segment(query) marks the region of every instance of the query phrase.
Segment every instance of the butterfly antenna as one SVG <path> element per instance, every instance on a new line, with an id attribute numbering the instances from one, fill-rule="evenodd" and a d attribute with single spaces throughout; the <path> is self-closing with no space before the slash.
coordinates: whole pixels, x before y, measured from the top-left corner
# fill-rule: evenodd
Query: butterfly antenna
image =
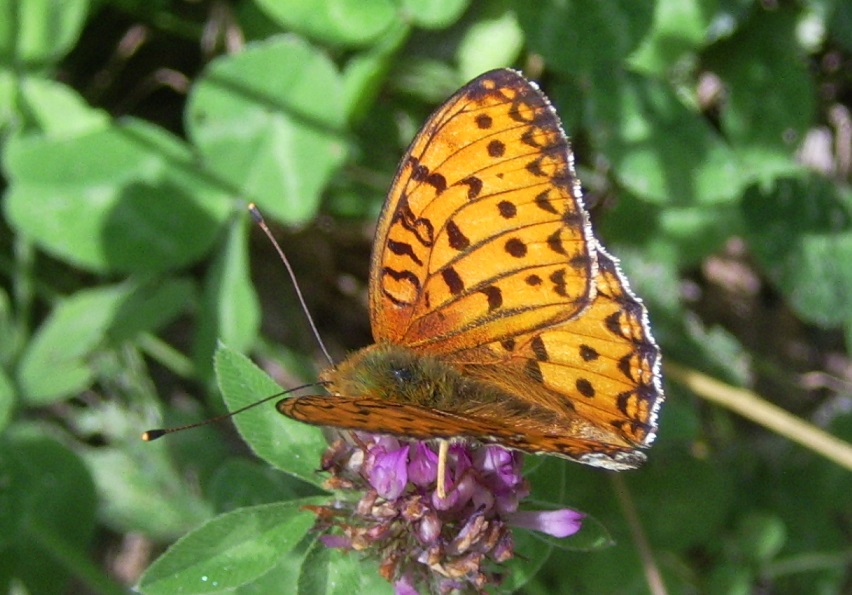
<path id="1" fill-rule="evenodd" d="M 142 433 L 142 440 L 149 442 L 166 435 L 210 424 L 217 423 L 276 398 L 278 398 L 289 393 L 316 386 L 325 386 L 327 382 L 313 382 L 274 394 L 252 403 L 233 411 L 198 422 L 181 426 L 170 428 L 164 428 L 148 430 Z"/>
<path id="2" fill-rule="evenodd" d="M 312 317 L 311 316 L 298 283 L 294 272 L 286 256 L 265 221 L 262 215 L 254 203 L 250 203 L 247 208 L 255 222 L 262 230 L 271 242 L 284 265 L 289 275 L 301 306 L 313 333 L 318 343 L 320 348 L 330 365 L 334 366 L 334 361 L 330 355 L 323 342 Z"/>

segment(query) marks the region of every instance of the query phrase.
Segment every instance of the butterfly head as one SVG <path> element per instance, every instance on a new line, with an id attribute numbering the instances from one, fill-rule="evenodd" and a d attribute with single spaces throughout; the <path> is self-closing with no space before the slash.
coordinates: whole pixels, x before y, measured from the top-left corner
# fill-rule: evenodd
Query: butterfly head
<path id="1" fill-rule="evenodd" d="M 413 404 L 426 407 L 443 408 L 462 380 L 457 370 L 435 358 L 422 355 L 402 346 L 380 343 L 354 353 L 336 367 L 326 370 L 320 378 L 328 383 L 329 390 L 336 395 L 354 397 L 373 397 L 400 404 Z"/>

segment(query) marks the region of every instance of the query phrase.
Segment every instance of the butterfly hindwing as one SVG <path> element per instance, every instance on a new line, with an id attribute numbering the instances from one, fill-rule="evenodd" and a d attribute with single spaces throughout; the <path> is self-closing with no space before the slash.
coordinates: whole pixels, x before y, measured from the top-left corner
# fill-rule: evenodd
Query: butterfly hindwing
<path id="1" fill-rule="evenodd" d="M 660 380 L 660 352 L 650 333 L 645 306 L 631 291 L 614 258 L 598 247 L 599 270 L 595 280 L 597 289 L 594 302 L 581 316 L 480 348 L 451 355 L 448 360 L 472 374 L 483 375 L 482 370 L 500 369 L 500 374 L 488 376 L 485 381 L 501 385 L 501 389 L 533 402 L 547 413 L 564 417 L 565 432 L 597 433 L 600 443 L 619 443 L 641 447 L 650 445 L 655 436 L 658 410 L 664 398 Z M 524 379 L 543 390 L 523 389 Z M 549 416 L 542 416 L 550 425 Z"/>

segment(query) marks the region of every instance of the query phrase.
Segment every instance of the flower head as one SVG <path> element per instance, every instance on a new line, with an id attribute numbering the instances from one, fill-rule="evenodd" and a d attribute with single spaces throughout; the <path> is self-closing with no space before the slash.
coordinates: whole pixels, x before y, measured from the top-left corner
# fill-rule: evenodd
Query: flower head
<path id="1" fill-rule="evenodd" d="M 437 492 L 438 454 L 429 442 L 413 441 L 353 432 L 353 441 L 334 443 L 323 458 L 324 469 L 330 472 L 329 487 L 339 490 L 359 490 L 364 492 L 355 504 L 344 499 L 328 507 L 317 507 L 318 527 L 324 534 L 321 539 L 326 546 L 374 553 L 379 557 L 381 575 L 394 584 L 398 595 L 415 595 L 421 585 L 436 593 L 470 590 L 481 591 L 490 584 L 498 584 L 500 577 L 493 567 L 514 557 L 511 526 L 533 529 L 558 537 L 568 536 L 579 530 L 583 514 L 569 509 L 550 511 L 518 511 L 519 504 L 529 493 L 529 485 L 521 475 L 522 454 L 496 446 L 475 447 L 461 443 L 452 443 L 447 461 L 446 496 L 442 499 Z"/>

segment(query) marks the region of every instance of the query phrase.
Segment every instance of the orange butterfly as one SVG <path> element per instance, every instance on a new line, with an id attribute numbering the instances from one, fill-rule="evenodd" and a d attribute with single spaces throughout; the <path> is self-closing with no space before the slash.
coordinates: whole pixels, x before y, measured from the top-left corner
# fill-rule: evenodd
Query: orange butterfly
<path id="1" fill-rule="evenodd" d="M 636 467 L 646 459 L 638 449 L 649 446 L 655 437 L 657 413 L 662 401 L 659 349 L 652 338 L 644 305 L 631 291 L 616 259 L 603 249 L 592 232 L 573 165 L 573 155 L 554 109 L 538 88 L 515 71 L 504 69 L 485 73 L 463 87 L 432 115 L 403 157 L 379 220 L 373 251 L 369 289 L 371 325 L 376 342 L 320 375 L 332 395 L 294 397 L 279 401 L 278 410 L 291 418 L 312 424 L 424 439 L 464 437 L 529 452 L 557 455 L 589 465 L 618 470 Z"/>

